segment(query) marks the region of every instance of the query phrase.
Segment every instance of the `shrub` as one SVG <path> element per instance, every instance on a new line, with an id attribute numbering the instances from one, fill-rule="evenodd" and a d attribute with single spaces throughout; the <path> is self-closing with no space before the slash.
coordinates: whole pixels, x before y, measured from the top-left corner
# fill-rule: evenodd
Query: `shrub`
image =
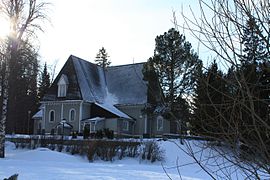
<path id="1" fill-rule="evenodd" d="M 125 157 L 135 157 L 139 155 L 138 147 L 140 146 L 140 142 L 125 141 L 105 140 L 67 140 L 57 139 L 54 137 L 37 136 L 39 137 L 34 137 L 30 139 L 24 138 L 15 138 L 10 141 L 15 142 L 16 148 L 25 146 L 29 147 L 31 143 L 31 147 L 47 147 L 52 150 L 55 150 L 61 152 L 65 151 L 74 154 L 86 155 L 90 162 L 95 160 L 96 158 L 100 158 L 101 160 L 108 161 L 112 161 L 116 158 L 121 159 Z M 109 130 L 105 130 L 108 136 L 114 134 Z M 103 131 L 99 131 L 99 135 L 101 133 L 103 138 Z M 98 137 L 101 138 L 101 135 Z"/>
<path id="2" fill-rule="evenodd" d="M 83 139 L 88 139 L 90 134 L 90 129 L 87 127 L 85 127 L 83 133 Z"/>
<path id="3" fill-rule="evenodd" d="M 89 147 L 87 155 L 89 161 L 92 162 L 93 162 L 95 157 L 97 145 L 97 142 L 95 141 L 91 141 L 89 145 Z"/>
<path id="4" fill-rule="evenodd" d="M 153 162 L 158 161 L 163 161 L 164 159 L 164 150 L 159 147 L 158 143 L 154 140 L 150 141 L 146 141 L 143 145 L 142 151 L 141 154 L 142 154 L 141 157 L 143 160 L 148 160 L 153 163 Z"/>
<path id="5" fill-rule="evenodd" d="M 91 141 L 89 145 L 89 148 L 87 156 L 89 161 L 91 162 L 97 157 L 98 157 L 102 160 L 107 161 L 113 161 L 114 158 L 117 157 L 120 159 L 127 156 L 134 157 L 139 154 L 137 152 L 137 148 L 140 144 L 141 143 L 131 142 L 111 141 L 104 140 L 94 140 L 96 141 Z"/>
<path id="6" fill-rule="evenodd" d="M 55 150 L 55 144 L 50 144 L 48 147 L 49 149 L 54 150 Z"/>
<path id="7" fill-rule="evenodd" d="M 57 150 L 58 152 L 62 152 L 63 149 L 63 145 L 58 144 L 57 146 Z"/>
<path id="8" fill-rule="evenodd" d="M 75 145 L 71 146 L 71 153 L 72 155 L 77 154 L 79 154 L 79 146 L 78 145 Z"/>
<path id="9" fill-rule="evenodd" d="M 114 137 L 114 131 L 112 130 L 108 130 L 110 129 L 106 128 L 102 131 L 104 131 L 104 135 L 109 139 L 113 139 Z"/>
<path id="10" fill-rule="evenodd" d="M 52 129 L 51 130 L 50 136 L 51 134 L 52 136 L 55 135 L 55 131 L 56 130 Z"/>
<path id="11" fill-rule="evenodd" d="M 96 138 L 96 133 L 90 133 L 90 139 L 92 139 Z"/>
<path id="12" fill-rule="evenodd" d="M 103 131 L 102 130 L 98 130 L 96 133 L 96 138 L 101 139 L 102 139 L 104 135 L 103 136 Z"/>
<path id="13" fill-rule="evenodd" d="M 69 146 L 67 146 L 65 150 L 66 152 L 70 152 L 71 151 L 71 147 Z"/>
<path id="14" fill-rule="evenodd" d="M 4 180 L 17 180 L 18 178 L 18 174 L 15 174 L 13 175 L 8 178 L 4 178 Z"/>

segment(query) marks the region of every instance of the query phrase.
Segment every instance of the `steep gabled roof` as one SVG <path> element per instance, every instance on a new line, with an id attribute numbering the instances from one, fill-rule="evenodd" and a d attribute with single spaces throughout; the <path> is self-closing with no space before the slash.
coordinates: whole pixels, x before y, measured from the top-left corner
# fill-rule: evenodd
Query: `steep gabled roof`
<path id="1" fill-rule="evenodd" d="M 42 101 L 48 101 L 67 100 L 81 100 L 83 99 L 80 91 L 79 84 L 76 73 L 73 63 L 72 56 L 70 56 L 59 73 L 58 74 L 51 86 L 42 99 Z M 64 81 L 68 82 L 68 88 L 66 97 L 57 97 L 58 91 L 58 85 L 57 85 L 63 74 L 66 80 Z"/>
<path id="2" fill-rule="evenodd" d="M 114 105 L 119 104 L 143 104 L 147 102 L 147 85 L 145 81 L 143 81 L 143 75 L 142 73 L 143 63 L 109 67 L 105 70 L 101 67 L 89 62 L 74 56 L 71 56 L 74 66 L 81 92 L 82 98 L 87 101 L 92 102 L 96 102 L 100 104 L 103 104 L 108 106 L 112 104 Z"/>
<path id="3" fill-rule="evenodd" d="M 90 102 L 94 102 L 103 103 L 104 100 L 106 96 L 106 86 L 104 78 L 104 74 L 102 68 L 94 64 L 79 58 L 72 55 L 72 56 L 69 57 L 72 59 L 77 77 L 78 82 L 83 100 L 89 101 Z"/>

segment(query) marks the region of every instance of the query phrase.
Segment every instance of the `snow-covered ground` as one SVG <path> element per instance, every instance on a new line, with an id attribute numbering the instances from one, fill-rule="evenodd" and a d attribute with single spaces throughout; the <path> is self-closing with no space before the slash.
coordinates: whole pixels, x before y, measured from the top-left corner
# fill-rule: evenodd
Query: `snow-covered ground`
<path id="1" fill-rule="evenodd" d="M 149 162 L 141 161 L 138 159 L 126 158 L 122 160 L 117 160 L 113 162 L 96 161 L 90 164 L 87 159 L 80 156 L 75 156 L 50 150 L 46 148 L 39 148 L 34 150 L 20 149 L 16 149 L 14 144 L 6 141 L 6 158 L 0 160 L 0 179 L 3 179 L 16 173 L 19 174 L 19 180 L 37 180 L 41 179 L 48 180 L 89 180 L 93 179 L 124 180 L 128 179 L 129 180 L 153 179 L 154 180 L 169 179 L 165 172 L 169 173 L 170 179 L 196 180 L 201 179 L 211 179 L 205 172 L 203 172 L 200 168 L 192 159 L 177 147 L 175 143 L 179 144 L 178 141 L 171 142 L 169 141 L 159 141 L 160 145 L 165 151 L 166 160 L 162 164 L 159 162 L 152 164 Z M 177 163 L 182 166 L 177 170 L 176 166 Z M 179 169 L 181 176 L 180 178 L 178 171 Z"/>

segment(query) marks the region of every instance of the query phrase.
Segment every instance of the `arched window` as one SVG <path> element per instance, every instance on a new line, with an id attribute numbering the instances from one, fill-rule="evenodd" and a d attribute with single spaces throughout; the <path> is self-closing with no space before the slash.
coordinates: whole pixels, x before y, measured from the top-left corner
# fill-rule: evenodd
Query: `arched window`
<path id="1" fill-rule="evenodd" d="M 58 97 L 66 97 L 68 85 L 68 79 L 66 75 L 64 74 L 62 74 L 61 77 L 58 82 Z"/>
<path id="2" fill-rule="evenodd" d="M 54 122 L 55 120 L 55 111 L 53 110 L 52 109 L 49 113 L 49 122 Z"/>
<path id="3" fill-rule="evenodd" d="M 158 116 L 157 119 L 157 131 L 163 131 L 163 117 L 162 116 Z"/>
<path id="4" fill-rule="evenodd" d="M 75 109 L 71 109 L 69 112 L 69 121 L 74 121 L 75 119 L 76 112 Z"/>

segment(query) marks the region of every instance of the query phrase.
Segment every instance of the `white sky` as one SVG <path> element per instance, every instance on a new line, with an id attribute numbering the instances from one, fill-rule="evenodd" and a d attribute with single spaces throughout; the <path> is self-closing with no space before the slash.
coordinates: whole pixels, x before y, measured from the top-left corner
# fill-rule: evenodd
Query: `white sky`
<path id="1" fill-rule="evenodd" d="M 99 49 L 104 46 L 110 56 L 113 65 L 126 64 L 146 61 L 149 57 L 153 56 L 155 44 L 155 37 L 164 33 L 174 26 L 172 22 L 172 10 L 176 10 L 177 20 L 179 24 L 184 24 L 180 13 L 183 8 L 184 14 L 189 14 L 189 4 L 193 8 L 197 6 L 197 0 L 186 0 L 75 0 L 51 0 L 52 4 L 49 15 L 51 19 L 51 24 L 45 24 L 45 32 L 39 36 L 41 60 L 52 64 L 58 60 L 57 69 L 59 70 L 71 54 L 93 62 Z M 194 48 L 197 49 L 197 41 L 193 41 L 193 38 L 186 32 L 186 39 L 191 42 Z M 180 30 L 181 34 L 184 31 Z"/>

